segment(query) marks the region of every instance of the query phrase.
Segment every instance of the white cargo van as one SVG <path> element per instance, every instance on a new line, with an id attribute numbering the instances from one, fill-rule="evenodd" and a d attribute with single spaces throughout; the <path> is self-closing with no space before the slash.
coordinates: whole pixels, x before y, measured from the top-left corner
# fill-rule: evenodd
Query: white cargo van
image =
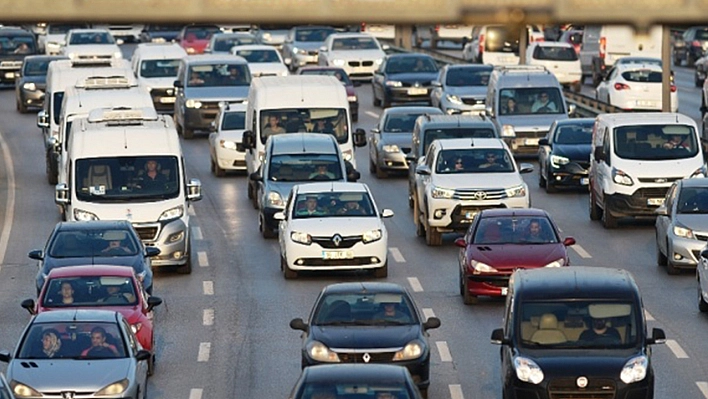
<path id="1" fill-rule="evenodd" d="M 283 77 L 268 76 L 253 80 L 251 84 L 246 115 L 246 130 L 242 142 L 246 151 L 246 166 L 249 175 L 259 169 L 264 158 L 266 141 L 269 136 L 286 133 L 310 132 L 330 134 L 334 136 L 338 143 L 345 160 L 349 162 L 355 167 L 354 146 L 361 147 L 366 145 L 366 132 L 361 128 L 352 133 L 351 120 L 346 90 L 339 80 L 332 76 L 316 75 L 292 75 Z M 255 186 L 249 179 L 248 196 L 252 200 Z M 324 128 L 318 129 L 318 120 L 324 120 Z"/>
<path id="2" fill-rule="evenodd" d="M 97 75 L 112 76 L 133 76 L 129 62 L 122 59 L 116 60 L 60 60 L 50 62 L 47 73 L 44 109 L 37 114 L 37 126 L 42 129 L 44 135 L 46 155 L 46 170 L 49 184 L 56 184 L 58 174 L 56 169 L 58 153 L 54 151 L 56 143 L 51 139 L 57 139 L 59 134 L 59 122 L 64 93 L 67 88 L 73 86 L 79 81 L 88 77 Z"/>
<path id="3" fill-rule="evenodd" d="M 100 109 L 92 110 L 87 118 L 82 118 L 73 122 L 69 139 L 69 157 L 66 168 L 68 181 L 56 185 L 55 202 L 61 207 L 67 221 L 86 220 L 127 220 L 131 222 L 145 245 L 159 248 L 161 253 L 152 259 L 152 266 L 176 266 L 179 273 L 191 273 L 191 244 L 189 207 L 191 201 L 201 200 L 201 183 L 196 179 L 187 180 L 184 174 L 186 169 L 178 136 L 172 118 L 162 115 L 158 116 L 153 108 L 120 110 Z"/>
<path id="4" fill-rule="evenodd" d="M 597 86 L 606 75 L 607 71 L 613 66 L 617 59 L 630 56 L 661 58 L 662 27 L 657 25 L 650 28 L 646 34 L 637 33 L 631 26 L 624 25 L 585 26 L 580 54 L 583 81 L 588 77 L 592 77 L 593 86 Z"/>

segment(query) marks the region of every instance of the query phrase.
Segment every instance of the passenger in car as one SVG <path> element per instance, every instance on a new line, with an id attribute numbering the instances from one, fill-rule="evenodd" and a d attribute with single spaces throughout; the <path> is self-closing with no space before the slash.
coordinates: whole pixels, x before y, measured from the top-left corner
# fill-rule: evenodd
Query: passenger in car
<path id="1" fill-rule="evenodd" d="M 550 100 L 548 92 L 543 91 L 539 94 L 536 100 L 533 104 L 531 108 L 531 112 L 536 113 L 553 113 L 558 111 L 556 104 Z"/>
<path id="2" fill-rule="evenodd" d="M 100 327 L 94 327 L 91 331 L 91 346 L 83 351 L 82 350 L 81 357 L 115 357 L 119 356 L 117 348 L 113 345 L 106 342 L 106 332 L 104 328 Z"/>
<path id="3" fill-rule="evenodd" d="M 50 328 L 43 331 L 41 341 L 41 347 L 39 346 L 35 347 L 40 350 L 38 350 L 33 353 L 32 357 L 41 358 L 55 358 L 63 356 L 62 343 L 57 330 Z"/>

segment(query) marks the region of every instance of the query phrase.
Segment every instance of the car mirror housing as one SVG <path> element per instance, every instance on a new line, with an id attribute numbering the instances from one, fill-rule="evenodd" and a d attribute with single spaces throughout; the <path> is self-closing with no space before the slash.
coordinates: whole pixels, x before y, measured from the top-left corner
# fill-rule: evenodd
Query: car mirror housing
<path id="1" fill-rule="evenodd" d="M 657 328 L 653 328 L 652 331 L 652 337 L 647 340 L 647 344 L 664 344 L 666 341 L 666 337 L 665 333 L 663 329 Z"/>
<path id="2" fill-rule="evenodd" d="M 572 237 L 566 237 L 563 241 L 563 245 L 566 246 L 571 246 L 576 244 L 576 240 Z"/>
<path id="3" fill-rule="evenodd" d="M 492 344 L 501 345 L 506 345 L 510 343 L 510 340 L 504 337 L 504 334 L 503 329 L 499 328 L 494 330 L 493 331 L 491 335 L 491 342 Z"/>
<path id="4" fill-rule="evenodd" d="M 415 169 L 416 174 L 421 175 L 427 176 L 431 175 L 431 171 L 428 165 L 423 164 L 416 167 L 416 171 Z"/>
<path id="5" fill-rule="evenodd" d="M 151 311 L 153 308 L 158 306 L 163 303 L 163 300 L 159 297 L 154 296 L 150 296 L 147 300 L 148 307 L 148 311 Z"/>
<path id="6" fill-rule="evenodd" d="M 255 137 L 253 131 L 249 130 L 247 130 L 243 132 L 242 137 L 242 145 L 244 149 L 250 149 L 254 148 L 254 141 Z"/>
<path id="7" fill-rule="evenodd" d="M 306 332 L 310 329 L 309 328 L 307 324 L 300 318 L 296 318 L 292 320 L 291 319 L 290 325 L 289 323 L 291 329 L 296 330 L 300 330 Z"/>
<path id="8" fill-rule="evenodd" d="M 655 210 L 655 212 L 657 215 L 664 216 L 668 216 L 668 210 L 666 206 L 665 205 L 661 205 L 660 207 Z"/>
<path id="9" fill-rule="evenodd" d="M 441 326 L 441 322 L 439 318 L 435 317 L 429 317 L 423 325 L 424 330 L 432 329 L 436 329 L 440 327 Z"/>
<path id="10" fill-rule="evenodd" d="M 550 144 L 547 138 L 541 138 L 538 143 L 540 147 L 541 146 L 546 146 L 550 145 Z"/>
<path id="11" fill-rule="evenodd" d="M 466 248 L 467 246 L 467 244 L 464 238 L 462 237 L 458 237 L 454 242 L 455 246 L 462 248 Z"/>
<path id="12" fill-rule="evenodd" d="M 6 350 L 2 350 L 1 352 L 0 350 L 0 362 L 2 362 L 9 363 L 12 357 L 11 358 L 10 352 Z"/>
<path id="13" fill-rule="evenodd" d="M 158 256 L 161 252 L 160 248 L 149 246 L 145 248 L 145 256 L 148 257 L 153 257 Z"/>
<path id="14" fill-rule="evenodd" d="M 140 350 L 136 353 L 135 358 L 138 361 L 144 361 L 150 359 L 151 355 L 152 356 L 150 352 L 146 350 L 142 349 L 143 350 Z"/>
<path id="15" fill-rule="evenodd" d="M 175 80 L 173 84 L 174 87 L 178 88 L 182 88 L 184 87 L 183 83 L 179 80 Z"/>
<path id="16" fill-rule="evenodd" d="M 284 212 L 278 212 L 273 215 L 273 219 L 279 221 L 283 221 L 286 219 L 285 214 Z"/>
<path id="17" fill-rule="evenodd" d="M 36 314 L 35 307 L 35 301 L 32 299 L 26 299 L 21 302 L 21 307 L 25 309 L 32 315 Z"/>
<path id="18" fill-rule="evenodd" d="M 390 218 L 394 216 L 394 214 L 393 210 L 389 209 L 383 209 L 381 213 L 381 217 L 384 218 Z"/>
<path id="19" fill-rule="evenodd" d="M 521 163 L 519 172 L 522 174 L 529 173 L 533 172 L 534 168 L 532 164 L 528 163 Z"/>
<path id="20" fill-rule="evenodd" d="M 43 251 L 41 250 L 33 250 L 28 253 L 28 257 L 31 259 L 39 260 L 43 260 Z"/>
<path id="21" fill-rule="evenodd" d="M 594 158 L 596 162 L 598 162 L 604 160 L 605 160 L 605 156 L 604 151 L 602 146 L 596 146 L 594 150 Z"/>
<path id="22" fill-rule="evenodd" d="M 258 182 L 263 180 L 259 172 L 254 172 L 249 175 L 249 178 L 251 181 Z"/>

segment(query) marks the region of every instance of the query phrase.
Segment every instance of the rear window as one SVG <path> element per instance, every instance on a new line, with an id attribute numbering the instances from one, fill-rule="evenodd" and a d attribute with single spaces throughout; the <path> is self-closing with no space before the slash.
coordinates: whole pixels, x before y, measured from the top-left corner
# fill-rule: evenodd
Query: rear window
<path id="1" fill-rule="evenodd" d="M 540 60 L 563 61 L 576 61 L 578 58 L 576 53 L 574 49 L 570 47 L 541 46 L 540 46 L 537 46 L 534 51 L 533 58 Z"/>
<path id="2" fill-rule="evenodd" d="M 625 80 L 629 82 L 654 83 L 661 83 L 662 79 L 662 75 L 660 71 L 646 70 L 635 70 L 623 72 L 621 76 Z"/>

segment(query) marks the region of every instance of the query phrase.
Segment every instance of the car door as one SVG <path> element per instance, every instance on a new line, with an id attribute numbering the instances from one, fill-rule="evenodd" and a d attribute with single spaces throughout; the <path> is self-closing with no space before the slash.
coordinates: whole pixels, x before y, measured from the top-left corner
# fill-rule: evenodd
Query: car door
<path id="1" fill-rule="evenodd" d="M 175 121 L 182 126 L 184 125 L 183 118 L 184 118 L 183 111 L 185 107 L 185 102 L 186 100 L 184 87 L 179 87 L 175 87 L 175 100 L 174 109 Z M 187 83 L 185 79 L 187 66 L 185 63 L 181 63 L 179 69 L 176 81 L 181 82 L 183 86 Z"/>
<path id="2" fill-rule="evenodd" d="M 384 72 L 386 67 L 387 61 L 385 58 L 384 60 L 377 70 L 375 70 L 372 80 L 372 86 L 374 98 L 375 99 L 381 98 L 383 100 L 385 95 L 384 90 L 385 75 Z"/>
<path id="3" fill-rule="evenodd" d="M 286 240 L 289 240 L 290 235 L 290 231 L 289 226 L 291 218 L 293 205 L 293 199 L 296 195 L 296 189 L 292 189 L 290 193 L 286 202 L 284 210 L 285 219 L 279 222 L 279 227 L 278 231 L 279 237 L 280 252 L 282 256 L 285 256 L 286 245 Z"/>
<path id="4" fill-rule="evenodd" d="M 548 176 L 549 166 L 549 162 L 552 151 L 552 146 L 555 135 L 556 136 L 555 132 L 557 128 L 557 122 L 554 122 L 551 126 L 547 135 L 546 134 L 547 145 L 539 145 L 538 159 L 539 165 L 539 171 L 541 176 Z"/>
<path id="5" fill-rule="evenodd" d="M 139 350 L 143 349 L 136 337 L 127 321 L 121 317 L 121 325 L 127 340 L 129 354 L 131 361 L 135 362 L 135 377 L 138 382 L 139 380 L 140 387 L 139 389 L 141 394 L 145 393 L 147 389 L 148 367 L 148 361 L 137 361 L 135 358 Z"/>
<path id="6" fill-rule="evenodd" d="M 614 83 L 612 81 L 616 75 L 616 69 L 612 68 L 608 73 L 607 78 L 601 81 L 600 83 L 596 88 L 596 98 L 600 101 L 604 102 L 609 103 L 609 86 Z"/>
<path id="7" fill-rule="evenodd" d="M 597 196 L 597 200 L 600 204 L 604 202 L 604 187 L 607 186 L 613 185 L 611 168 L 611 135 L 609 127 L 604 127 L 602 147 L 603 147 L 604 159 L 598 161 L 596 167 L 596 182 L 594 185 L 594 189 Z"/>
<path id="8" fill-rule="evenodd" d="M 431 174 L 427 175 L 416 174 L 416 183 L 417 197 L 420 201 L 418 205 L 422 213 L 427 216 L 425 201 L 424 201 L 427 191 L 427 187 L 431 184 L 432 178 L 435 168 L 435 159 L 437 158 L 436 147 L 431 145 L 423 161 L 423 163 L 429 167 Z"/>
<path id="9" fill-rule="evenodd" d="M 675 214 L 675 206 L 677 193 L 680 189 L 680 182 L 675 182 L 670 188 L 665 197 L 665 204 L 660 207 L 660 209 L 666 209 L 666 215 L 658 215 L 655 223 L 656 235 L 656 245 L 664 254 L 668 255 L 668 248 L 667 244 L 668 230 L 672 225 L 672 221 Z"/>
<path id="10" fill-rule="evenodd" d="M 371 131 L 369 146 L 369 153 L 370 161 L 372 165 L 377 165 L 378 159 L 378 144 L 381 139 L 383 128 L 385 125 L 385 119 L 387 119 L 387 116 L 382 116 L 379 120 L 377 124 Z"/>

